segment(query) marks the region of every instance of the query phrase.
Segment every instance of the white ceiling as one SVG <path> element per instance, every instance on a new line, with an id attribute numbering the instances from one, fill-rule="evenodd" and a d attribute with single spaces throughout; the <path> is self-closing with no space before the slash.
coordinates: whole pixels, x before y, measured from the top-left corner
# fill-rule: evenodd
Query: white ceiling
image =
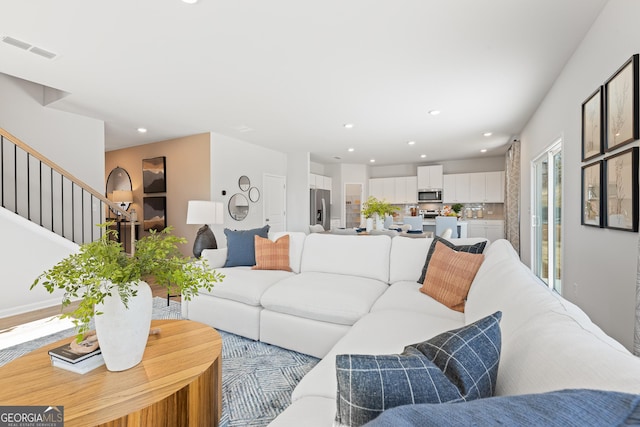
<path id="1" fill-rule="evenodd" d="M 0 36 L 10 36 L 58 54 L 53 61 L 0 42 L 0 72 L 52 87 L 69 94 L 50 106 L 105 120 L 107 150 L 205 132 L 216 132 L 284 152 L 310 151 L 315 162 L 367 163 L 374 157 L 377 165 L 431 162 L 502 154 L 513 137 L 518 135 L 605 4 L 606 0 L 279 0 L 202 0 L 191 6 L 179 0 L 1 0 L 0 5 Z M 137 134 L 137 127 L 149 128 L 146 135 Z M 442 110 L 437 117 L 426 113 L 433 109 Z M 354 123 L 353 129 L 344 129 L 344 123 Z"/>

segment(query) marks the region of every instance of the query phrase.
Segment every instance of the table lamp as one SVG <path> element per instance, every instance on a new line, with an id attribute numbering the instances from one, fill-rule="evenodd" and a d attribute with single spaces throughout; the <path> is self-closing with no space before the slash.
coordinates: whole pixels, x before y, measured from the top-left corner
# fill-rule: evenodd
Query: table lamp
<path id="1" fill-rule="evenodd" d="M 224 219 L 224 205 L 220 202 L 193 200 L 188 202 L 187 224 L 204 224 L 198 231 L 194 242 L 193 253 L 196 258 L 200 258 L 203 249 L 217 249 L 217 243 L 214 234 L 207 224 L 222 224 Z"/>
<path id="2" fill-rule="evenodd" d="M 133 202 L 133 194 L 131 190 L 114 190 L 111 194 L 111 199 L 114 203 L 118 203 L 122 210 L 127 210 L 129 204 Z M 117 215 L 120 215 L 119 211 Z"/>

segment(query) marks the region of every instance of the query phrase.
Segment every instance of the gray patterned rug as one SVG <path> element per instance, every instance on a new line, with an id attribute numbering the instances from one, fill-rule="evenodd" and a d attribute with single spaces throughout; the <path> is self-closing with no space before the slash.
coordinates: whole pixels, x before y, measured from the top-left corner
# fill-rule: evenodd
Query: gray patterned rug
<path id="1" fill-rule="evenodd" d="M 265 426 L 289 405 L 292 391 L 304 375 L 316 365 L 319 360 L 310 356 L 282 349 L 282 348 L 258 342 L 223 331 L 219 331 L 223 339 L 223 408 L 220 426 L 225 427 L 250 426 L 254 427 Z M 1 350 L 0 351 L 0 367 L 12 360 L 49 343 L 57 341 L 73 334 L 73 328 Z M 171 301 L 168 307 L 165 299 L 157 297 L 153 299 L 153 319 L 181 319 L 180 302 Z"/>

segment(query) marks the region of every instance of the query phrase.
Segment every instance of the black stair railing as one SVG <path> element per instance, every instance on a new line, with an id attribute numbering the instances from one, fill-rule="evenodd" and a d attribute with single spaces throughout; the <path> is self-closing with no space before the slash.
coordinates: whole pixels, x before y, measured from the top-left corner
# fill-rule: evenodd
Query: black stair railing
<path id="1" fill-rule="evenodd" d="M 105 230 L 97 226 L 107 220 L 109 210 L 131 223 L 130 214 L 98 192 L 0 127 L 0 206 L 17 214 L 59 235 L 79 244 L 92 241 L 100 237 Z M 135 241 L 135 229 L 132 223 L 130 245 L 132 251 Z"/>

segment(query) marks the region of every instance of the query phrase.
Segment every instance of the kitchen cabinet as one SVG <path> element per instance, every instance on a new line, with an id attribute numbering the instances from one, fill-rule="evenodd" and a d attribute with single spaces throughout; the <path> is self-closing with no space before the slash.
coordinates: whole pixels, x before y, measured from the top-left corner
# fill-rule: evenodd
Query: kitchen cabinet
<path id="1" fill-rule="evenodd" d="M 499 172 L 474 173 L 470 175 L 470 192 L 471 200 L 467 200 L 470 202 L 504 203 L 504 172 Z"/>
<path id="2" fill-rule="evenodd" d="M 408 204 L 417 202 L 417 176 L 411 176 L 409 177 L 372 178 L 369 181 L 369 196 L 373 196 L 379 199 L 395 204 Z"/>
<path id="3" fill-rule="evenodd" d="M 421 166 L 417 168 L 417 185 L 418 189 L 443 189 L 443 165 L 433 165 L 431 166 Z"/>
<path id="4" fill-rule="evenodd" d="M 470 174 L 449 174 L 443 176 L 443 202 L 448 204 L 455 203 L 461 203 L 470 202 Z"/>
<path id="5" fill-rule="evenodd" d="M 496 172 L 471 173 L 463 174 L 452 174 L 444 175 L 443 198 L 444 203 L 504 203 L 504 171 Z"/>
<path id="6" fill-rule="evenodd" d="M 315 174 L 309 173 L 309 187 L 312 189 L 317 189 L 332 190 L 332 178 L 326 176 Z M 333 191 L 330 194 L 330 204 L 332 203 Z"/>
<path id="7" fill-rule="evenodd" d="M 487 239 L 492 242 L 496 240 L 505 238 L 504 227 L 504 220 L 468 220 L 468 237 L 482 237 Z"/>

